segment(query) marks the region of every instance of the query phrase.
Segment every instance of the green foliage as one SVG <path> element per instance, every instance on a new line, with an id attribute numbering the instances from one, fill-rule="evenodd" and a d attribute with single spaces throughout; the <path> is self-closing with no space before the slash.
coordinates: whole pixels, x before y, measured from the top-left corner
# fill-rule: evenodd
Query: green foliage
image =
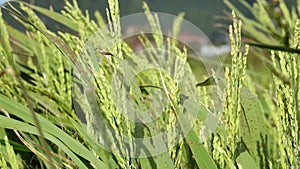
<path id="1" fill-rule="evenodd" d="M 249 19 L 236 9 L 237 16 L 233 13 L 234 22 L 229 28 L 232 64 L 226 67 L 226 78 L 208 77 L 204 82 L 196 83 L 195 76 L 185 76 L 185 72 L 192 75 L 192 68 L 183 66 L 187 61 L 187 51 L 178 49 L 176 38 L 165 38 L 162 34 L 161 26 L 157 15 L 151 13 L 147 3 L 142 3 L 145 14 L 153 32 L 154 45 L 144 33 L 138 38 L 145 48 L 161 47 L 166 44 L 169 51 L 176 55 L 176 63 L 163 63 L 172 66 L 166 67 L 175 73 L 173 77 L 156 69 L 149 69 L 138 72 L 132 71 L 147 65 L 145 58 L 156 64 L 162 64 L 157 50 L 146 50 L 143 57 L 137 58 L 127 43 L 122 40 L 118 0 L 108 0 L 107 19 L 108 27 L 102 28 L 106 21 L 100 14 L 96 13 L 97 21 L 91 21 L 87 13 L 83 14 L 74 0 L 72 4 L 67 0 L 64 9 L 61 13 L 21 2 L 18 9 L 12 6 L 6 10 L 27 29 L 26 33 L 13 28 L 0 17 L 0 151 L 0 168 L 7 168 L 65 168 L 208 168 L 299 168 L 299 102 L 300 74 L 299 57 L 296 52 L 282 51 L 271 51 L 272 60 L 267 62 L 271 70 L 272 78 L 268 85 L 258 85 L 257 78 L 247 71 L 247 60 L 250 46 L 242 44 L 242 32 L 255 43 L 284 45 L 288 44 L 288 48 L 297 49 L 299 45 L 300 24 L 296 10 L 289 11 L 283 1 L 279 1 L 278 7 L 282 10 L 281 15 L 272 12 L 269 5 L 264 1 L 258 1 L 252 8 L 245 1 L 241 1 L 256 17 L 256 21 Z M 196 123 L 175 146 L 164 153 L 152 157 L 134 158 L 109 152 L 99 145 L 99 115 L 106 119 L 108 125 L 113 129 L 130 137 L 149 137 L 171 128 L 180 118 L 182 127 L 193 119 Z M 113 71 L 135 74 L 130 85 L 135 87 L 129 91 L 133 99 L 133 106 L 142 110 L 151 108 L 149 100 L 154 99 L 157 91 L 161 92 L 167 99 L 163 115 L 154 123 L 139 125 L 133 123 L 121 114 L 121 108 L 115 105 L 112 94 L 115 89 L 112 85 Z M 226 81 L 225 95 L 219 96 L 225 106 L 220 115 L 220 121 L 215 133 L 209 133 L 208 142 L 201 139 L 204 134 L 201 126 L 217 123 L 214 116 L 218 112 L 211 112 L 210 108 L 214 106 L 208 93 L 220 82 Z M 63 32 L 52 33 L 35 13 L 35 11 L 47 16 L 78 34 L 75 35 Z M 89 101 L 90 95 L 83 94 L 80 88 L 88 82 L 94 86 L 96 92 L 99 114 L 89 113 L 96 108 Z M 125 138 L 120 134 L 108 133 L 105 139 L 111 140 L 111 147 L 120 147 L 118 151 L 124 151 L 122 143 Z M 194 94 L 206 104 L 199 103 L 189 98 L 182 101 L 184 91 L 192 92 L 196 84 L 198 90 Z M 173 22 L 172 36 L 178 36 L 183 18 L 182 13 Z M 80 99 L 78 105 L 82 110 L 86 123 L 81 122 L 75 112 L 74 102 Z M 80 67 L 86 77 L 74 77 L 75 66 Z M 199 112 L 197 120 L 180 111 L 184 108 L 188 112 Z M 32 163 L 25 156 L 36 157 L 36 162 Z M 171 141 L 166 145 L 171 145 L 176 136 L 168 136 Z M 122 102 L 125 98 L 125 93 L 118 93 Z M 176 82 L 181 80 L 184 87 L 180 88 Z M 121 64 L 125 64 L 129 69 L 121 69 Z M 135 146 L 135 142 L 130 142 L 129 146 Z M 146 150 L 141 150 L 141 154 L 146 154 Z M 227 5 L 234 8 L 227 0 Z M 73 95 L 79 92 L 83 95 Z M 100 38 L 92 39 L 95 35 Z M 100 48 L 101 52 L 94 52 Z M 94 47 L 93 44 L 102 44 Z M 122 109 L 126 110 L 126 104 Z M 95 79 L 90 81 L 84 79 Z"/>
<path id="2" fill-rule="evenodd" d="M 244 12 L 235 7 L 229 0 L 224 0 L 225 4 L 230 8 L 236 11 L 237 14 L 244 24 L 243 31 L 244 36 L 249 39 L 249 41 L 253 42 L 257 42 L 260 44 L 266 44 L 284 46 L 282 45 L 289 47 L 293 40 L 292 39 L 293 33 L 295 26 L 296 20 L 298 19 L 300 3 L 298 1 L 296 6 L 293 6 L 289 8 L 284 0 L 272 1 L 271 3 L 265 0 L 259 0 L 255 2 L 251 5 L 244 0 L 240 0 L 240 2 L 244 8 L 242 9 L 247 9 L 254 18 L 252 19 L 246 16 Z"/>
<path id="3" fill-rule="evenodd" d="M 264 82 L 257 77 L 257 68 L 248 70 L 249 73 L 256 73 L 252 75 L 247 75 L 244 84 L 260 99 L 250 103 L 252 97 L 247 96 L 244 100 L 244 105 L 249 104 L 256 105 L 257 109 L 250 109 L 244 108 L 245 116 L 247 117 L 251 132 L 251 125 L 250 121 L 255 122 L 252 129 L 259 128 L 258 132 L 253 129 L 248 139 L 244 139 L 247 149 L 259 168 L 299 168 L 298 154 L 299 148 L 299 138 L 297 133 L 299 133 L 299 102 L 298 98 L 299 92 L 299 66 L 295 66 L 299 61 L 299 48 L 298 50 L 299 38 L 299 3 L 295 6 L 288 8 L 284 0 L 276 1 L 270 3 L 262 0 L 255 2 L 252 6 L 245 1 L 242 0 L 241 3 L 250 11 L 254 18 L 248 18 L 228 1 L 224 1 L 230 8 L 235 10 L 243 23 L 243 34 L 247 40 L 256 44 L 249 44 L 272 52 L 258 50 L 254 46 L 251 51 L 263 61 L 269 71 L 264 74 L 271 74 L 272 80 L 265 76 L 264 79 L 269 79 Z M 247 142 L 253 139 L 256 140 L 256 152 L 253 152 L 255 147 Z M 270 53 L 271 59 L 268 59 L 266 53 Z M 243 101 L 244 96 L 242 91 L 241 97 Z M 246 134 L 244 129 L 242 133 Z"/>
<path id="4" fill-rule="evenodd" d="M 274 76 L 274 83 L 275 93 L 277 100 L 277 114 L 274 114 L 275 121 L 278 132 L 278 142 L 280 154 L 281 168 L 296 168 L 300 166 L 298 153 L 299 149 L 299 103 L 299 79 L 300 75 L 299 70 L 299 62 L 300 60 L 297 54 L 291 54 L 283 52 L 276 52 L 272 51 L 272 60 L 275 68 L 281 70 L 282 74 L 288 77 L 290 80 L 288 84 L 279 79 L 278 77 Z M 295 38 L 292 46 L 298 47 L 299 43 L 298 39 L 299 37 L 299 20 L 297 20 L 294 34 Z"/>

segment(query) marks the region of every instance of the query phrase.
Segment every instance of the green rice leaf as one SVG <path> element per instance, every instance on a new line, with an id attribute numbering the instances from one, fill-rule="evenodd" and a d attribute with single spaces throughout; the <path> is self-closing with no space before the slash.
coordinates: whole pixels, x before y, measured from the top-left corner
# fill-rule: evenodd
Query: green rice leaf
<path id="1" fill-rule="evenodd" d="M 199 168 L 204 169 L 217 169 L 217 167 L 214 162 L 204 145 L 203 143 L 200 143 L 199 139 L 194 130 L 191 130 L 187 135 L 185 139 L 188 144 L 193 154 L 193 158 L 194 157 Z"/>
<path id="2" fill-rule="evenodd" d="M 247 151 L 242 152 L 239 156 L 238 156 L 236 160 L 237 164 L 239 167 L 239 168 L 246 169 L 255 169 L 259 168 L 255 165 L 255 162 L 251 156 Z"/>
<path id="3" fill-rule="evenodd" d="M 257 161 L 258 163 L 260 158 L 258 154 L 259 147 L 261 140 L 262 136 L 264 137 L 267 133 L 267 123 L 266 123 L 262 107 L 261 106 L 257 97 L 252 94 L 251 93 L 248 89 L 244 88 L 243 87 L 241 94 L 242 114 L 241 112 L 240 134 L 242 139 L 245 143 L 248 150 L 252 157 Z"/>
<path id="4" fill-rule="evenodd" d="M 27 3 L 21 2 L 33 9 L 37 11 L 54 20 L 62 24 L 75 31 L 78 31 L 78 27 L 76 23 L 75 23 L 70 19 L 63 15 L 54 11 L 40 7 Z"/>
<path id="5" fill-rule="evenodd" d="M 59 146 L 66 151 L 70 148 L 73 152 L 89 161 L 93 164 L 99 168 L 106 168 L 106 164 L 98 159 L 94 154 L 94 153 L 89 150 L 76 140 L 72 138 L 72 137 L 62 130 L 56 127 L 56 126 L 46 119 L 37 114 L 38 119 L 40 123 L 41 127 L 43 131 L 48 137 L 44 136 L 48 139 L 50 136 L 51 140 L 58 144 L 60 143 L 55 140 L 57 139 L 64 143 L 63 145 L 57 145 Z M 27 122 L 32 123 L 30 124 L 34 125 L 34 122 L 28 109 L 28 108 L 7 97 L 3 95 L 0 95 L 0 107 L 1 107 L 7 111 L 7 112 L 20 118 Z M 15 121 L 11 121 L 16 125 L 12 126 L 10 124 L 12 123 L 6 123 L 2 122 L 0 125 L 6 125 L 2 127 L 6 127 L 5 128 L 20 129 L 22 131 L 30 132 L 37 131 L 35 126 L 26 125 L 19 121 L 13 120 Z M 19 128 L 18 127 L 19 125 L 23 126 Z M 31 133 L 34 134 L 38 134 L 36 133 Z M 30 129 L 29 131 L 27 130 Z"/>
<path id="6" fill-rule="evenodd" d="M 38 133 L 37 128 L 27 123 L 16 120 L 0 115 L 0 119 L 1 123 L 0 122 L 0 127 L 3 127 L 7 129 L 14 129 L 20 131 L 29 133 L 33 134 L 38 135 Z M 45 138 L 51 141 L 51 142 L 55 144 L 63 150 L 80 168 L 87 168 L 79 158 L 62 142 L 57 138 L 50 134 L 46 133 L 45 134 Z"/>

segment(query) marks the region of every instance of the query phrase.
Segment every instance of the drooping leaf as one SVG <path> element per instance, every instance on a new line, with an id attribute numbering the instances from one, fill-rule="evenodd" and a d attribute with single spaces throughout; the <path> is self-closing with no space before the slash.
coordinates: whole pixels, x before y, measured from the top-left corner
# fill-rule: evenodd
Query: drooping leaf
<path id="1" fill-rule="evenodd" d="M 75 31 L 78 31 L 78 27 L 76 23 L 75 23 L 71 20 L 65 16 L 61 14 L 51 10 L 39 7 L 31 4 L 25 3 L 23 2 L 24 4 L 37 11 L 54 20 L 62 24 Z"/>
<path id="2" fill-rule="evenodd" d="M 45 135 L 45 138 L 53 142 L 67 153 L 78 165 L 83 166 L 82 161 L 77 159 L 78 157 L 74 153 L 84 158 L 92 163 L 98 167 L 102 168 L 106 168 L 106 164 L 98 159 L 95 155 L 80 143 L 65 132 L 57 127 L 46 119 L 37 114 L 38 119 L 40 123 L 40 126 L 43 131 Z M 0 94 L 0 106 L 4 109 L 9 113 L 29 123 L 26 123 L 5 117 L 0 115 L 1 120 L 0 127 L 12 129 L 16 129 L 22 131 L 28 132 L 33 134 L 38 135 L 37 127 L 33 126 L 35 124 L 31 116 L 31 114 L 27 107 L 18 103 L 14 100 Z"/>

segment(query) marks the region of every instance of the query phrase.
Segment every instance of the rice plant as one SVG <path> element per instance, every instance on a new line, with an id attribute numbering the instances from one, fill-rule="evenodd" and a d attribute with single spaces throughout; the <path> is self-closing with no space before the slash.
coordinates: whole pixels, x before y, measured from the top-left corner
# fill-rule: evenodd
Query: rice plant
<path id="1" fill-rule="evenodd" d="M 229 28 L 229 35 L 231 43 L 230 64 L 225 66 L 225 78 L 219 77 L 217 73 L 210 76 L 195 71 L 188 61 L 189 54 L 186 47 L 180 48 L 176 39 L 181 29 L 184 14 L 179 14 L 172 22 L 172 37 L 163 36 L 163 28 L 157 15 L 150 10 L 146 3 L 143 3 L 144 15 L 153 33 L 150 37 L 145 33 L 141 33 L 138 38 L 145 51 L 138 54 L 123 38 L 118 0 L 108 0 L 107 16 L 101 16 L 99 12 L 95 13 L 97 20 L 91 20 L 87 12 L 82 12 L 78 6 L 77 1 L 72 2 L 66 1 L 64 9 L 60 13 L 23 2 L 10 2 L 0 9 L 0 120 L 0 168 L 202 168 L 299 168 L 299 100 L 300 76 L 299 57 L 297 52 L 265 46 L 270 38 L 268 27 L 246 17 L 226 0 L 227 5 L 235 9 L 232 13 L 233 21 Z M 254 41 L 257 47 L 266 47 L 271 57 L 268 61 L 272 77 L 268 84 L 261 85 L 247 66 L 249 54 L 254 49 L 253 44 L 244 44 L 242 40 L 243 32 L 249 37 L 258 38 Z M 280 45 L 284 45 L 285 36 L 289 36 L 287 49 L 298 50 L 300 23 L 294 9 L 290 15 L 284 1 L 280 1 L 280 9 L 288 24 L 280 28 L 280 33 L 273 31 L 274 36 L 272 40 Z M 42 14 L 68 28 L 69 32 L 51 32 L 36 13 Z M 257 1 L 253 8 L 241 1 L 254 12 L 260 12 L 261 18 L 273 23 L 264 7 L 264 1 Z M 25 32 L 13 27 L 1 17 L 5 11 L 26 28 Z M 157 117 L 156 111 L 151 104 L 159 99 L 162 113 L 154 122 L 147 122 L 147 118 Z M 154 114 L 130 114 L 127 99 L 135 110 L 148 110 Z M 162 143 L 154 136 L 168 130 L 174 131 L 164 136 L 167 141 Z M 197 82 L 194 75 L 198 73 L 204 77 L 204 82 Z M 138 141 L 127 138 L 140 138 L 149 147 L 143 147 Z M 148 65 L 157 65 L 165 68 L 166 72 Z M 212 124 L 217 124 L 210 133 L 203 129 L 212 129 Z M 213 99 L 212 91 L 218 96 L 217 101 Z M 224 105 L 223 109 L 216 109 L 219 105 Z M 154 153 L 161 149 L 167 149 L 163 152 Z M 264 34 L 255 29 L 265 30 Z M 141 121 L 132 122 L 130 118 Z"/>

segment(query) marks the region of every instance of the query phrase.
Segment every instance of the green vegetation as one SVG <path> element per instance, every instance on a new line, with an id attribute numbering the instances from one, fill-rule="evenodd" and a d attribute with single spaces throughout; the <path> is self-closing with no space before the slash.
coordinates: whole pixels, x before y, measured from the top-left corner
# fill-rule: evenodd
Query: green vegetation
<path id="1" fill-rule="evenodd" d="M 154 33 L 151 40 L 143 33 L 139 38 L 143 46 L 150 49 L 138 57 L 121 36 L 121 28 L 119 24 L 120 13 L 118 0 L 108 0 L 107 22 L 99 13 L 95 13 L 96 21 L 91 20 L 89 16 L 81 11 L 75 0 L 71 3 L 66 0 L 64 10 L 57 12 L 25 3 L 16 2 L 0 9 L 0 158 L 0 168 L 183 168 L 199 168 L 203 169 L 226 168 L 300 168 L 299 149 L 299 116 L 300 60 L 298 50 L 300 35 L 300 3 L 291 10 L 287 8 L 284 1 L 280 0 L 273 5 L 261 0 L 251 6 L 244 0 L 239 1 L 253 14 L 254 19 L 249 19 L 228 1 L 224 1 L 232 10 L 233 22 L 229 27 L 229 35 L 231 43 L 231 52 L 224 67 L 226 77 L 208 77 L 203 72 L 200 60 L 188 58 L 186 49 L 181 50 L 177 46 L 178 42 L 173 38 L 168 38 L 161 35 L 162 30 L 157 16 L 151 13 L 145 2 L 143 8 Z M 136 73 L 130 85 L 135 86 L 127 91 L 131 96 L 134 107 L 140 110 L 151 109 L 151 101 L 159 97 L 154 93 L 161 92 L 166 99 L 163 106 L 163 114 L 152 123 L 134 123 L 127 119 L 130 113 L 125 110 L 126 117 L 121 115 L 128 105 L 116 106 L 114 99 L 119 98 L 122 104 L 127 95 L 122 89 L 123 78 L 126 87 L 128 77 L 122 76 L 125 71 L 133 70 L 147 65 L 145 58 L 156 64 L 165 64 L 158 56 L 158 51 L 152 49 L 154 45 L 160 47 L 166 45 L 169 52 L 175 53 L 177 63 L 166 63 L 175 76 L 153 69 L 149 69 Z M 164 153 L 150 156 L 147 149 L 137 149 L 140 156 L 132 156 L 131 148 L 136 146 L 136 142 L 122 143 L 126 139 L 123 135 L 130 137 L 148 138 L 162 131 L 170 130 L 175 124 L 180 128 L 175 135 L 168 135 L 166 146 L 173 145 L 173 141 L 182 136 L 174 146 Z M 77 33 L 51 32 L 35 12 L 41 13 Z M 9 25 L 1 17 L 6 11 L 27 29 L 25 33 Z M 183 17 L 180 13 L 174 21 L 173 36 L 178 35 Z M 105 133 L 105 138 L 98 137 L 104 129 L 104 123 L 99 123 L 100 117 L 106 120 L 105 124 L 118 133 Z M 211 115 L 219 119 L 217 127 L 213 133 L 204 133 L 203 126 L 217 123 Z M 215 111 L 218 103 L 212 98 L 213 90 L 225 107 L 220 112 Z M 96 93 L 82 92 L 86 85 L 92 86 Z M 81 110 L 85 121 L 78 117 L 75 105 Z M 262 61 L 258 68 L 251 63 L 258 58 Z M 186 93 L 198 97 L 197 102 L 185 96 Z M 109 148 L 100 146 L 103 140 L 109 142 Z M 248 38 L 247 44 L 242 43 L 242 35 Z M 196 119 L 188 114 L 198 113 Z M 94 96 L 96 105 L 89 102 Z M 220 83 L 225 83 L 227 87 L 221 88 Z M 127 64 L 127 69 L 121 69 L 123 64 Z M 155 143 L 150 143 L 153 147 L 161 146 Z M 185 133 L 185 127 L 193 127 Z M 82 74 L 75 73 L 79 67 Z M 105 23 L 116 23 L 105 27 Z M 188 126 L 194 119 L 195 125 Z M 181 87 L 177 82 L 183 79 Z M 207 139 L 203 139 L 203 134 L 207 134 Z M 274 13 L 273 7 L 280 10 Z M 253 42 L 258 45 L 252 47 Z M 204 81 L 199 83 L 195 79 Z M 127 149 L 122 146 L 131 147 Z"/>

